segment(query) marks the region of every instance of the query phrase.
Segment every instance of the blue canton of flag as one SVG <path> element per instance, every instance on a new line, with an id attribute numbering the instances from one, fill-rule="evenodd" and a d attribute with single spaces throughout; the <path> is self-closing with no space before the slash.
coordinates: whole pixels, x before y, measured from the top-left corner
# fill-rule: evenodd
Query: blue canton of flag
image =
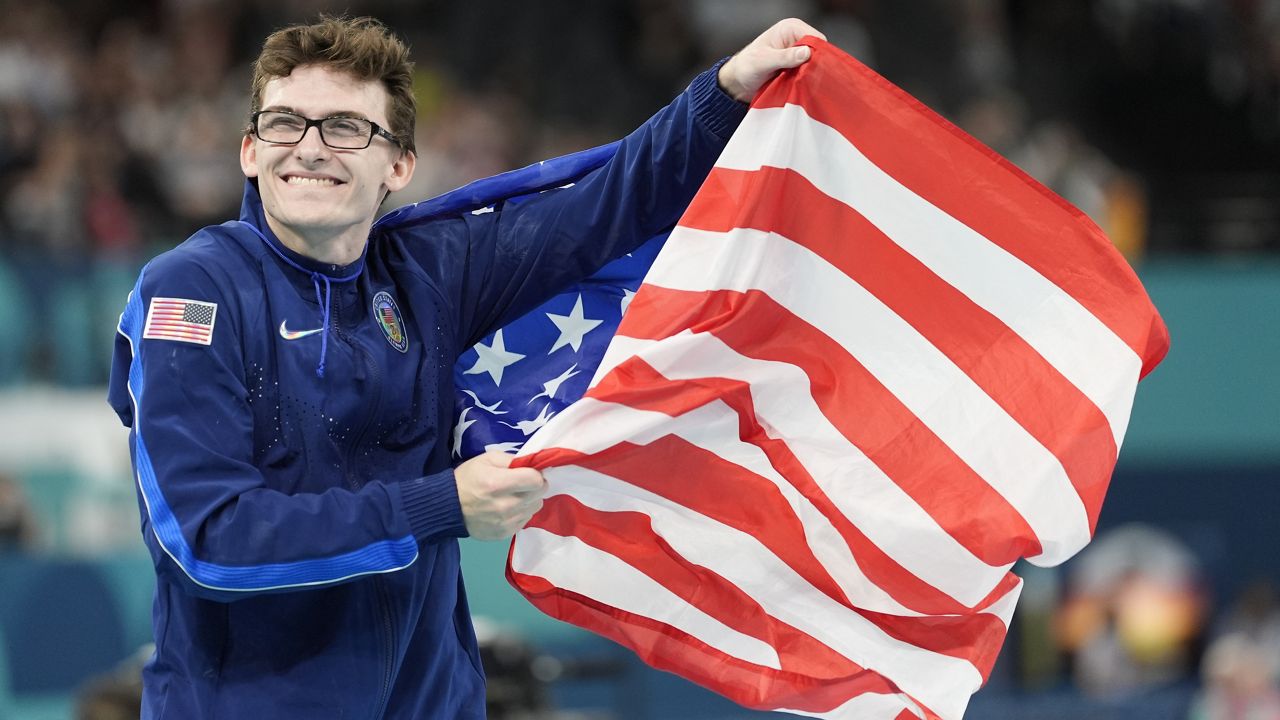
<path id="1" fill-rule="evenodd" d="M 629 302 L 665 240 L 666 234 L 651 239 L 637 250 L 610 263 L 594 275 L 494 333 L 462 354 L 455 368 L 457 418 L 451 442 L 455 458 L 466 458 L 492 449 L 509 452 L 519 449 L 526 439 L 563 408 L 583 396 Z"/>
<path id="2" fill-rule="evenodd" d="M 608 264 L 597 273 L 487 337 L 461 355 L 455 367 L 455 424 L 452 437 L 452 454 L 457 462 L 491 449 L 512 452 L 559 411 L 583 395 L 631 299 L 665 241 L 666 233 L 652 238 L 635 251 Z M 400 223 L 465 212 L 481 213 L 573 182 L 605 163 L 616 152 L 616 142 L 470 183 L 449 193 L 392 211 L 375 222 L 375 228 L 391 229 Z"/>

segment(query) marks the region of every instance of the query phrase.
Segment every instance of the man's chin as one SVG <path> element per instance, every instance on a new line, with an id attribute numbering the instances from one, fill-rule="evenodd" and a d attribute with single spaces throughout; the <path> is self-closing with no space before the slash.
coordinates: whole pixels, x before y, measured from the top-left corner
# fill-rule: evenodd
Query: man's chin
<path id="1" fill-rule="evenodd" d="M 336 212 L 340 209 L 334 201 L 327 202 L 315 200 L 291 200 L 287 202 L 280 202 L 271 214 L 295 231 L 328 233 L 336 229 L 352 226 L 353 219 Z"/>

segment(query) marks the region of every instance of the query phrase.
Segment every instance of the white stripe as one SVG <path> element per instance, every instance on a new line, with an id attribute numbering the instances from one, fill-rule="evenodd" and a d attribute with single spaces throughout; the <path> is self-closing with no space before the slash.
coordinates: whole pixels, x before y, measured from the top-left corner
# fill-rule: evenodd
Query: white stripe
<path id="1" fill-rule="evenodd" d="M 1096 405 L 1108 419 L 1118 449 L 1123 440 L 1142 360 L 1115 334 L 1071 296 L 1016 257 L 920 197 L 878 167 L 834 129 L 810 118 L 800 106 L 788 105 L 782 108 L 751 109 L 717 162 L 718 167 L 749 171 L 765 166 L 789 168 L 801 174 L 823 192 L 855 209 L 896 243 L 1021 336 Z M 1041 238 L 1046 243 L 1061 241 L 1052 235 Z"/>
<path id="2" fill-rule="evenodd" d="M 645 446 L 664 436 L 676 436 L 770 481 L 776 486 L 803 528 L 809 548 L 855 607 L 902 616 L 919 616 L 923 614 L 906 607 L 865 576 L 841 534 L 812 502 L 773 468 L 768 458 L 758 446 L 739 440 L 739 415 L 731 408 L 718 400 L 676 417 L 587 397 L 575 402 L 550 422 L 566 423 L 572 429 L 561 433 L 547 429 L 534 435 L 521 451 L 522 455 L 542 449 L 547 441 L 559 433 L 555 446 L 592 455 L 623 441 Z M 566 414 L 571 415 L 569 420 L 558 420 Z"/>
<path id="3" fill-rule="evenodd" d="M 934 433 L 1020 513 L 1040 538 L 1045 562 L 1060 562 L 1075 553 L 1091 539 L 1087 511 L 1058 458 L 1017 422 L 942 352 L 874 295 L 817 254 L 779 235 L 748 229 L 719 233 L 677 227 L 645 280 L 650 284 L 680 290 L 761 290 L 803 320 L 826 334 L 853 356 Z M 724 373 L 713 365 L 703 365 L 696 371 L 712 377 Z M 807 386 L 792 384 L 780 391 L 790 394 L 809 391 Z M 685 360 L 666 353 L 675 369 L 685 369 Z M 770 270 L 787 267 L 786 274 Z"/>
<path id="4" fill-rule="evenodd" d="M 511 564 L 514 571 L 543 578 L 560 588 L 581 594 L 624 611 L 663 622 L 699 639 L 723 653 L 765 667 L 781 669 L 779 658 L 771 645 L 727 626 L 673 593 L 664 586 L 617 557 L 587 544 L 577 537 L 566 537 L 533 527 L 522 529 L 513 545 Z"/>
<path id="5" fill-rule="evenodd" d="M 1011 619 L 1024 584 L 1020 577 L 1017 582 L 1003 595 L 995 600 L 989 607 L 985 608 L 982 612 L 993 615 L 1001 620 L 1007 630 L 1010 625 Z"/>
<path id="6" fill-rule="evenodd" d="M 658 342 L 615 336 L 606 354 L 636 355 L 667 377 L 676 380 L 713 376 L 744 381 L 750 385 L 756 416 L 770 437 L 782 438 L 835 506 L 873 543 L 912 574 L 968 607 L 976 606 L 1003 578 L 1010 565 L 996 567 L 986 564 L 938 526 L 936 521 L 828 421 L 811 397 L 808 376 L 791 364 L 748 358 L 737 353 L 712 336 L 685 332 Z M 551 421 L 542 431 L 549 437 L 537 439 L 543 444 L 558 445 L 580 435 L 603 433 L 617 438 L 615 427 L 572 422 L 574 404 Z"/>
<path id="7" fill-rule="evenodd" d="M 565 494 L 586 505 L 603 512 L 640 512 L 649 516 L 654 530 L 686 561 L 712 570 L 756 600 L 766 614 L 805 633 L 855 663 L 892 679 L 898 686 L 945 717 L 959 717 L 949 709 L 962 704 L 981 686 L 981 676 L 969 661 L 933 652 L 891 637 L 876 624 L 813 588 L 751 535 L 722 524 L 674 501 L 600 473 L 572 465 L 546 469 L 550 495 Z M 616 581 L 602 576 L 601 583 L 611 584 Z M 639 594 L 620 588 L 624 594 Z"/>

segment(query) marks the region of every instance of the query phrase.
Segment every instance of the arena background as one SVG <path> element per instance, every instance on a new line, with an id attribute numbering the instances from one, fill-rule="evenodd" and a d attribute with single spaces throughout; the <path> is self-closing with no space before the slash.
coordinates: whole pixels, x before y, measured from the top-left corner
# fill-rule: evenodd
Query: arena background
<path id="1" fill-rule="evenodd" d="M 1060 569 L 1021 568 L 1028 585 L 992 682 L 973 699 L 969 718 L 1227 718 L 1224 708 L 1251 708 L 1250 718 L 1279 718 L 1280 584 L 1280 221 L 1280 0 L 589 0 L 364 2 L 171 0 L 0 0 L 0 596 L 0 720 L 126 717 L 150 630 L 151 570 L 140 540 L 124 430 L 104 403 L 105 381 L 116 318 L 142 262 L 204 225 L 235 215 L 242 184 L 235 154 L 247 112 L 248 65 L 269 30 L 326 11 L 381 16 L 412 44 L 417 65 L 419 167 L 414 185 L 390 204 L 431 196 L 469 180 L 616 138 L 664 103 L 696 73 L 782 16 L 802 16 L 841 46 L 1050 185 L 1098 221 L 1135 266 L 1173 334 L 1170 357 L 1140 386 L 1132 421 L 1093 546 Z M 646 669 L 615 646 L 537 614 L 501 578 L 506 544 L 463 541 L 465 574 L 487 652 L 493 718 L 756 718 L 673 676 Z"/>

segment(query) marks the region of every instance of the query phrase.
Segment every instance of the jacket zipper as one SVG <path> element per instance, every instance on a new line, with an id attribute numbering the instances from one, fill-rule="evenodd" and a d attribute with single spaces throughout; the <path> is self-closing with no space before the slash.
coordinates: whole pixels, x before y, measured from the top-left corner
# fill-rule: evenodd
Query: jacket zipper
<path id="1" fill-rule="evenodd" d="M 339 322 L 338 295 L 334 295 L 331 301 L 330 322 L 333 333 L 347 344 L 362 358 L 369 373 L 370 387 L 374 400 L 357 431 L 353 435 L 352 439 L 348 446 L 343 470 L 347 484 L 353 490 L 358 490 L 360 485 L 354 473 L 350 471 L 351 465 L 369 430 L 378 414 L 381 404 L 381 380 L 379 370 L 370 353 L 342 328 Z"/>
<path id="2" fill-rule="evenodd" d="M 374 399 L 370 411 L 349 445 L 343 469 L 347 485 L 353 490 L 358 490 L 361 484 L 350 468 L 380 408 L 381 402 L 381 380 L 379 370 L 370 353 L 357 342 L 355 338 L 344 331 L 339 322 L 338 295 L 331 299 L 330 313 L 332 329 L 335 335 L 348 344 L 364 361 L 370 377 L 370 386 Z M 369 579 L 375 590 L 384 654 L 382 685 L 376 710 L 373 716 L 374 720 L 383 718 L 389 700 L 394 662 L 395 637 L 386 582 L 381 576 L 375 576 Z"/>
<path id="3" fill-rule="evenodd" d="M 380 720 L 384 717 L 390 696 L 394 658 L 393 647 L 395 639 L 390 609 L 390 601 L 386 587 L 385 580 L 381 577 L 374 577 L 373 583 L 376 590 L 378 605 L 382 621 L 386 650 L 382 687 L 377 710 L 373 718 Z"/>

